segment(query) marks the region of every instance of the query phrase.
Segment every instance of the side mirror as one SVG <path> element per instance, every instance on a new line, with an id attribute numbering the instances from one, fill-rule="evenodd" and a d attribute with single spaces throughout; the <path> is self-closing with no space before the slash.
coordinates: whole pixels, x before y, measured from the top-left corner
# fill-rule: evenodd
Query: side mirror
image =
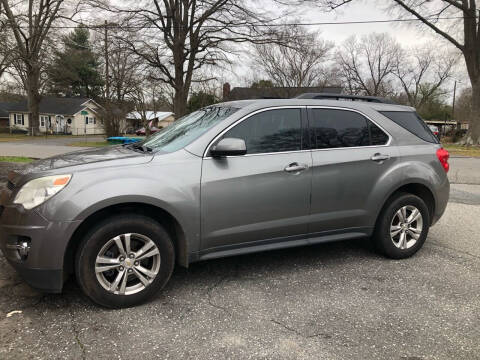
<path id="1" fill-rule="evenodd" d="M 224 138 L 215 145 L 210 149 L 210 155 L 213 157 L 220 157 L 240 155 L 245 155 L 247 151 L 246 145 L 244 139 L 234 138 Z"/>

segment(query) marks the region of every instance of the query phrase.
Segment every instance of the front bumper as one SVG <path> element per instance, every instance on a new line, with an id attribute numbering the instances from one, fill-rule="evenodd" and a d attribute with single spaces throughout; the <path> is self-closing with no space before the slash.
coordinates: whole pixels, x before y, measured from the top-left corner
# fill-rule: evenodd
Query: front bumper
<path id="1" fill-rule="evenodd" d="M 7 190 L 3 190 L 0 206 L 0 248 L 8 261 L 28 284 L 33 287 L 45 292 L 61 292 L 64 280 L 68 277 L 64 270 L 64 258 L 68 242 L 79 222 L 56 222 L 47 220 L 35 209 L 27 211 L 21 206 L 15 205 L 6 205 Z M 15 246 L 22 241 L 28 241 L 29 247 L 28 256 L 21 256 Z"/>

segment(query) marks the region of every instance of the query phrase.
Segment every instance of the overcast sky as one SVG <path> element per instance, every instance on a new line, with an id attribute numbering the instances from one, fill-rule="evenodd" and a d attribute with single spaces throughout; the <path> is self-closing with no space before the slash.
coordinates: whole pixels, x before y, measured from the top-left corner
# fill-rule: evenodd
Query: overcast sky
<path id="1" fill-rule="evenodd" d="M 388 33 L 398 41 L 405 48 L 421 44 L 434 44 L 440 48 L 443 53 L 449 51 L 456 51 L 454 47 L 425 26 L 421 25 L 417 22 L 395 23 L 344 24 L 308 26 L 307 29 L 321 31 L 321 36 L 326 39 L 334 41 L 337 46 L 347 38 L 353 35 L 360 36 L 374 32 Z M 378 6 L 381 2 L 369 0 L 355 2 L 343 7 L 339 10 L 330 12 L 326 12 L 317 7 L 312 6 L 303 10 L 300 14 L 302 23 L 306 22 L 310 23 L 327 22 L 339 22 L 385 20 L 393 19 L 397 16 Z M 233 86 L 246 86 L 247 77 L 253 73 L 247 64 L 250 60 L 248 54 L 243 54 L 237 60 L 232 73 L 228 72 L 224 76 L 234 81 Z M 462 81 L 464 85 L 458 83 L 460 89 L 468 83 L 467 79 L 459 74 L 458 79 Z M 295 17 L 282 19 L 285 22 L 293 22 Z M 258 6 L 262 8 L 263 2 Z M 271 10 L 264 7 L 263 10 Z M 412 18 L 410 15 L 406 18 Z M 265 5 L 269 2 L 265 1 Z"/>
<path id="2" fill-rule="evenodd" d="M 404 23 L 381 23 L 379 24 L 355 24 L 333 25 L 311 26 L 310 30 L 315 28 L 321 31 L 323 36 L 338 43 L 352 35 L 357 35 L 359 36 L 373 32 L 388 32 L 394 37 L 403 45 L 408 46 L 426 41 L 431 36 L 431 32 L 424 27 L 420 33 L 414 26 L 409 26 Z M 373 1 L 366 1 L 364 2 L 354 2 L 353 4 L 345 6 L 341 11 L 330 12 L 326 12 L 313 8 L 308 11 L 304 11 L 303 15 L 309 22 L 338 22 L 361 21 L 384 20 L 396 18 L 395 16 L 386 12 L 382 9 L 375 5 Z"/>

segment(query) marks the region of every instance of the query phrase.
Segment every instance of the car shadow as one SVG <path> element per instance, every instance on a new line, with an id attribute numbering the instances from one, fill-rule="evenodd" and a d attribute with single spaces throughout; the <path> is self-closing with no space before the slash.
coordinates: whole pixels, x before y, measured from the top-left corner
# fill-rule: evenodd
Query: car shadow
<path id="1" fill-rule="evenodd" d="M 382 259 L 375 252 L 368 238 L 351 240 L 269 251 L 209 260 L 193 263 L 187 268 L 176 266 L 170 280 L 165 287 L 150 303 L 163 303 L 165 299 L 180 296 L 184 293 L 198 292 L 203 293 L 214 286 L 221 280 L 228 277 L 243 279 L 259 278 L 277 278 L 287 274 L 301 274 L 309 269 L 330 266 L 342 267 L 347 263 L 351 266 L 366 259 Z M 73 276 L 67 280 L 61 294 L 43 294 L 29 287 L 15 274 L 13 282 L 17 288 L 9 294 L 4 294 L 7 298 L 14 297 L 20 308 L 44 307 L 54 309 L 75 307 L 97 311 L 105 310 L 95 305 L 82 293 Z M 3 303 L 9 301 L 4 299 Z"/>

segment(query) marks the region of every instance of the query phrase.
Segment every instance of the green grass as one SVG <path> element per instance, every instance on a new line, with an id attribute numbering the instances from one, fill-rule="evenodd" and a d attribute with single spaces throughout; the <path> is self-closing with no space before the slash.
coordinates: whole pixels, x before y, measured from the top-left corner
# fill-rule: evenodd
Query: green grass
<path id="1" fill-rule="evenodd" d="M 480 157 L 480 146 L 468 146 L 449 143 L 446 143 L 441 145 L 452 155 L 458 155 L 470 157 Z"/>
<path id="2" fill-rule="evenodd" d="M 84 137 L 85 135 L 72 135 L 52 134 L 47 134 L 49 135 L 42 134 L 32 137 L 28 135 L 24 134 L 16 134 L 4 133 L 0 133 L 0 142 L 11 142 L 23 140 L 47 139 L 64 138 L 69 138 L 74 139 Z M 98 136 L 105 136 L 103 135 L 87 135 L 87 136 L 91 137 Z"/>
<path id="3" fill-rule="evenodd" d="M 69 146 L 78 147 L 103 147 L 111 145 L 113 145 L 106 141 L 101 141 L 99 142 L 74 142 L 69 144 Z"/>
<path id="4" fill-rule="evenodd" d="M 7 162 L 24 163 L 28 163 L 34 161 L 33 159 L 26 157 L 8 156 L 0 156 L 0 162 Z"/>
<path id="5" fill-rule="evenodd" d="M 6 142 L 22 140 L 26 138 L 26 135 L 20 134 L 14 134 L 4 133 L 0 133 L 0 142 Z"/>

